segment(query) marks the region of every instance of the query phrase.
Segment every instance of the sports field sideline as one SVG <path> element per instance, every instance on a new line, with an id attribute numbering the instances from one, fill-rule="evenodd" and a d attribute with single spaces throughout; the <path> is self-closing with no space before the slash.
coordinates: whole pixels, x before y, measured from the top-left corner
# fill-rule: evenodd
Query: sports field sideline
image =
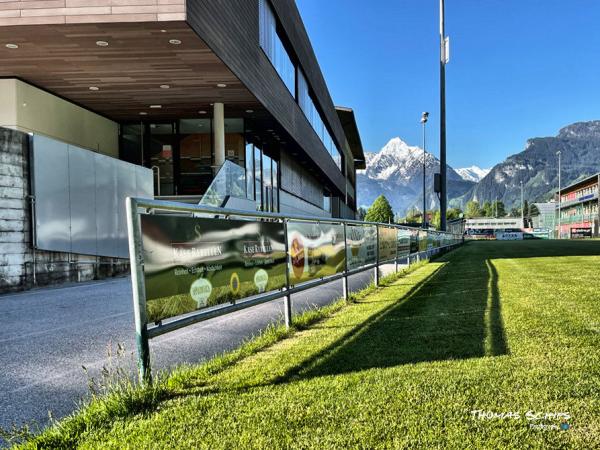
<path id="1" fill-rule="evenodd" d="M 298 322 L 295 331 L 271 330 L 236 353 L 199 366 L 184 368 L 156 383 L 152 389 L 129 388 L 97 401 L 24 445 L 100 448 L 433 448 L 600 448 L 600 291 L 600 241 L 546 241 L 472 242 L 377 289 L 372 289 L 347 304 L 338 303 L 323 314 L 325 318 L 311 324 Z"/>

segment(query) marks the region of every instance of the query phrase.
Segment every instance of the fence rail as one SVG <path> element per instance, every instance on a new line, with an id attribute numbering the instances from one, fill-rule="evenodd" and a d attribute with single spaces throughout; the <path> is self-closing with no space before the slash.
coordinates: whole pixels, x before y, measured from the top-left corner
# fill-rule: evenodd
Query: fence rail
<path id="1" fill-rule="evenodd" d="M 343 297 L 348 298 L 348 275 L 374 269 L 374 282 L 378 285 L 380 265 L 395 264 L 396 272 L 399 262 L 417 260 L 463 243 L 463 237 L 459 235 L 390 224 L 345 219 L 237 210 L 169 201 L 134 198 L 128 197 L 126 204 L 139 374 L 140 380 L 145 383 L 151 382 L 149 343 L 150 339 L 186 326 L 273 300 L 284 298 L 285 325 L 290 326 L 292 319 L 291 295 L 339 279 L 343 279 Z M 214 290 L 202 275 L 196 276 L 198 266 L 207 263 L 192 247 L 191 253 L 197 257 L 192 262 L 164 256 L 177 245 L 188 251 L 192 244 L 172 241 L 167 228 L 160 229 L 161 222 L 145 216 L 162 216 L 171 224 L 170 233 L 179 233 L 191 224 L 205 232 L 220 232 L 224 239 L 233 242 L 232 234 L 249 224 L 265 227 L 271 222 L 270 228 L 280 233 L 273 239 L 279 250 L 275 252 L 271 245 L 266 246 L 273 254 L 277 253 L 279 262 L 267 258 L 273 265 L 277 264 L 277 277 L 269 276 L 262 266 L 254 266 L 254 285 L 262 287 L 248 295 L 240 293 L 241 280 L 238 272 L 248 272 L 247 268 L 241 265 L 240 254 L 234 262 L 240 267 L 224 269 L 221 265 L 211 275 L 215 278 L 221 275 L 230 275 L 230 289 L 218 287 L 224 294 L 217 304 L 207 305 L 207 300 Z M 182 302 L 181 298 L 194 298 L 194 283 L 201 279 L 209 293 L 190 310 L 176 313 L 149 316 L 147 304 L 158 301 L 147 297 L 147 287 L 166 291 L 179 282 L 169 271 L 178 267 L 186 267 L 193 287 L 174 296 L 158 299 L 172 310 L 175 302 Z M 321 234 L 314 240 L 311 249 L 300 245 L 307 227 L 312 225 Z M 273 278 L 280 281 L 267 290 L 267 281 L 257 282 L 257 274 L 262 271 L 266 280 Z M 335 260 L 335 264 L 326 265 L 329 270 L 320 275 L 322 261 Z M 314 267 L 310 265 L 312 250 L 320 256 Z M 148 220 L 155 228 L 155 237 L 144 234 L 149 230 Z M 349 259 L 360 253 L 366 257 L 352 260 L 353 267 L 349 267 Z M 352 240 L 357 236 L 349 236 L 349 229 L 362 239 Z M 161 267 L 161 278 L 157 281 L 157 267 Z M 223 258 L 220 246 L 214 253 Z M 156 244 L 157 239 L 163 239 L 162 247 Z M 154 245 L 157 250 L 145 248 Z M 188 267 L 195 267 L 195 271 L 190 271 Z"/>

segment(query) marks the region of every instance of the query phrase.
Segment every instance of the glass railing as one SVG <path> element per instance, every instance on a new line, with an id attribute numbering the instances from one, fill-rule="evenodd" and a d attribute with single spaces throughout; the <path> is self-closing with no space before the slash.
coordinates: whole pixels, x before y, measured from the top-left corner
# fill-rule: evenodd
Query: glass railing
<path id="1" fill-rule="evenodd" d="M 227 160 L 221 167 L 199 203 L 199 205 L 207 206 L 220 207 L 224 207 L 228 198 L 233 197 L 247 199 L 245 171 L 242 167 L 236 164 L 231 161 Z"/>

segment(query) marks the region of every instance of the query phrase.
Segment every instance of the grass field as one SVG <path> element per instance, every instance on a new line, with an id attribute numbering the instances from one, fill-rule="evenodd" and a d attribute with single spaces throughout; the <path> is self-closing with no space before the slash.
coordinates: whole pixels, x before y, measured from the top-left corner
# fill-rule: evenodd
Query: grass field
<path id="1" fill-rule="evenodd" d="M 31 447 L 39 445 L 78 445 L 84 448 L 426 448 L 600 448 L 600 241 L 535 241 L 505 242 L 474 242 L 338 309 L 326 318 L 240 360 L 211 369 L 206 366 L 183 369 L 164 381 L 162 394 L 144 409 L 126 406 L 110 420 L 76 428 L 65 421 L 30 443 Z"/>

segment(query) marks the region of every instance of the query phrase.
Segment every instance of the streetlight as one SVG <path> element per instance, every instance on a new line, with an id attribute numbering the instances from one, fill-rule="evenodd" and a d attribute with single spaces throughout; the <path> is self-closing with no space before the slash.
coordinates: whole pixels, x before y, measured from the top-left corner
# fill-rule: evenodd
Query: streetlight
<path id="1" fill-rule="evenodd" d="M 423 210 L 422 227 L 427 229 L 426 214 L 426 131 L 425 131 L 428 118 L 429 112 L 423 112 L 420 121 L 422 124 L 423 157 Z"/>
<path id="2" fill-rule="evenodd" d="M 449 38 L 445 35 L 444 12 L 444 0 L 440 0 L 439 4 L 440 22 L 440 101 L 440 230 L 446 231 L 447 196 L 446 175 L 446 109 L 445 66 L 449 60 Z"/>
<path id="3" fill-rule="evenodd" d="M 561 239 L 561 152 L 560 150 L 555 153 L 558 157 L 558 239 Z"/>

